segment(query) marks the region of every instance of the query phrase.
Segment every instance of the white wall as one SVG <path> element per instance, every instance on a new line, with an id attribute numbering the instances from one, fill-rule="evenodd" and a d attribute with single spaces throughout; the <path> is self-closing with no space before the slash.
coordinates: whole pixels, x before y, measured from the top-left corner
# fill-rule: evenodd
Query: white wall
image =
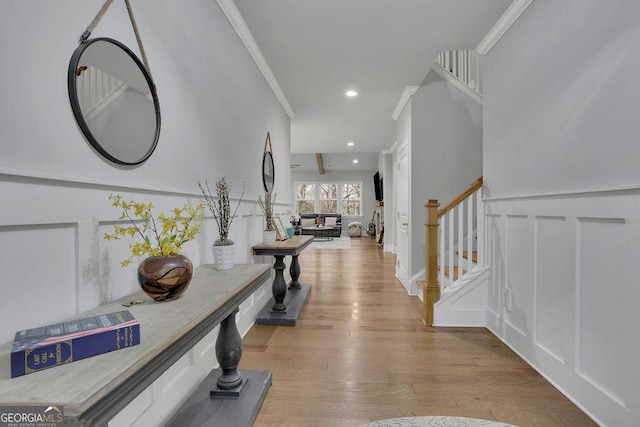
<path id="1" fill-rule="evenodd" d="M 438 199 L 442 207 L 471 185 L 482 173 L 482 106 L 450 84 L 434 71 L 429 71 L 419 90 L 410 99 L 410 109 L 405 108 L 398 121 L 398 141 L 402 141 L 406 138 L 407 126 L 410 126 L 410 171 L 411 175 L 410 210 L 410 227 L 411 231 L 410 266 L 411 288 L 417 294 L 415 281 L 424 278 L 425 260 L 425 233 L 426 209 L 423 204 L 429 199 Z M 410 118 L 405 117 L 408 111 Z"/>
<path id="2" fill-rule="evenodd" d="M 631 1 L 566 1 L 536 0 L 485 57 L 484 130 L 484 171 L 488 258 L 491 268 L 488 326 L 495 333 L 595 419 L 606 426 L 640 425 L 640 371 L 637 366 L 640 330 L 637 306 L 640 295 L 635 267 L 640 239 L 640 171 L 638 166 L 640 124 L 635 113 L 640 99 L 640 88 L 636 78 L 640 70 L 640 60 L 635 53 L 640 49 L 639 3 Z M 511 310 L 500 302 L 504 290 L 510 293 Z"/>
<path id="3" fill-rule="evenodd" d="M 294 198 L 296 193 L 295 182 L 341 182 L 358 181 L 362 182 L 362 198 L 361 202 L 362 212 L 362 216 L 344 216 L 342 222 L 342 235 L 348 234 L 348 224 L 354 221 L 361 222 L 363 227 L 363 236 L 367 236 L 364 232 L 372 218 L 375 207 L 375 194 L 373 182 L 373 176 L 376 171 L 355 171 L 351 172 L 345 171 L 327 171 L 322 176 L 317 172 L 297 172 L 293 171 L 291 174 L 291 188 L 290 193 Z M 295 199 L 293 203 L 295 206 Z"/>
<path id="4" fill-rule="evenodd" d="M 383 183 L 384 211 L 384 224 L 385 224 L 383 241 L 384 245 L 384 251 L 396 253 L 396 237 L 397 215 L 397 208 L 395 202 L 395 169 L 394 152 L 389 151 L 380 154 L 381 174 L 384 178 Z"/>
<path id="5" fill-rule="evenodd" d="M 101 158 L 84 139 L 71 113 L 66 80 L 68 64 L 79 37 L 103 4 L 78 0 L 47 1 L 34 0 L 27 2 L 0 2 L 0 52 L 4 58 L 0 73 L 0 116 L 3 120 L 0 129 L 0 251 L 1 289 L 5 296 L 0 303 L 0 342 L 12 341 L 15 331 L 58 321 L 137 290 L 135 265 L 122 269 L 118 262 L 129 254 L 127 241 L 107 242 L 101 237 L 118 222 L 119 213 L 106 199 L 111 192 L 154 203 L 160 212 L 199 198 L 198 179 L 214 182 L 217 176 L 227 176 L 233 183 L 232 197 L 239 197 L 242 181 L 247 181 L 246 195 L 230 236 L 237 244 L 236 263 L 268 262 L 272 260 L 252 257 L 250 247 L 262 240 L 263 217 L 255 201 L 262 192 L 261 165 L 265 133 L 270 130 L 276 169 L 275 190 L 280 193 L 278 210 L 291 203 L 289 159 L 290 145 L 290 121 L 216 2 L 201 0 L 175 2 L 140 0 L 132 4 L 158 91 L 163 124 L 157 149 L 144 164 L 134 167 L 117 166 Z M 113 37 L 138 51 L 124 3 L 114 2 L 92 35 L 96 37 Z M 213 220 L 208 216 L 196 241 L 187 243 L 186 253 L 196 266 L 213 261 L 210 246 L 217 236 Z M 243 306 L 237 322 L 244 333 L 251 326 L 255 312 L 269 296 L 270 282 Z M 188 391 L 203 373 L 199 372 L 180 385 L 168 391 L 177 394 Z M 157 393 L 157 403 L 149 413 L 159 418 L 171 410 Z M 190 359 L 203 357 L 210 368 L 215 362 L 211 354 L 198 350 Z"/>

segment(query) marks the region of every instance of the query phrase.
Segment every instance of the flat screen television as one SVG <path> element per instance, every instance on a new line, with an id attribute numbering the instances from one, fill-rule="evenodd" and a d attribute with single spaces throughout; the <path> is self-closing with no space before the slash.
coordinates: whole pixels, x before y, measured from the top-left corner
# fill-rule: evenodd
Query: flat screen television
<path id="1" fill-rule="evenodd" d="M 380 176 L 379 172 L 376 172 L 373 177 L 374 183 L 374 189 L 375 193 L 376 201 L 383 201 L 382 180 Z"/>

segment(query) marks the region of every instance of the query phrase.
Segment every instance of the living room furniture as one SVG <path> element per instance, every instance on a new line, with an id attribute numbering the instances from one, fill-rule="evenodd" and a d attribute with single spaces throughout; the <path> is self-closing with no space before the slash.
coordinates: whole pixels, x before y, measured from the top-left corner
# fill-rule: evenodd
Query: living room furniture
<path id="1" fill-rule="evenodd" d="M 272 287 L 273 297 L 258 314 L 256 324 L 295 326 L 311 286 L 311 284 L 299 284 L 300 268 L 298 257 L 301 252 L 312 243 L 314 237 L 301 235 L 282 241 L 277 241 L 272 245 L 259 244 L 252 247 L 253 255 L 272 255 L 275 259 L 274 267 L 275 275 Z M 290 272 L 292 280 L 289 286 L 289 293 L 287 288 L 283 273 L 285 268 L 284 257 L 290 255 L 292 258 Z"/>
<path id="2" fill-rule="evenodd" d="M 334 238 L 332 235 L 334 231 L 333 227 L 317 226 L 312 226 L 310 227 L 303 227 L 302 230 L 304 235 L 313 234 L 314 236 L 314 241 L 330 241 Z"/>
<path id="3" fill-rule="evenodd" d="M 300 214 L 301 222 L 302 227 L 309 227 L 314 224 L 316 225 L 327 226 L 326 218 L 336 218 L 335 225 L 330 226 L 331 228 L 328 235 L 331 237 L 340 237 L 342 231 L 341 214 L 331 213 L 306 213 L 304 214 Z M 312 230 L 305 231 L 303 228 L 302 233 L 304 235 L 316 235 Z M 305 223 L 305 220 L 309 221 L 307 220 L 312 219 L 315 221 L 312 223 Z M 319 224 L 317 223 L 319 218 Z"/>
<path id="4" fill-rule="evenodd" d="M 0 346 L 0 368 L 5 375 L 0 376 L 0 402 L 7 405 L 21 405 L 48 406 L 53 403 L 64 407 L 64 425 L 104 426 L 219 324 L 220 330 L 215 346 L 217 358 L 226 375 L 236 376 L 241 354 L 237 349 L 241 339 L 235 324 L 235 315 L 240 305 L 268 280 L 270 274 L 268 266 L 259 264 L 236 265 L 230 270 L 217 272 L 212 265 L 204 265 L 196 269 L 189 288 L 181 298 L 170 302 L 154 302 L 140 291 L 78 315 L 75 319 L 121 311 L 124 302 L 142 300 L 143 304 L 134 305 L 127 308 L 140 323 L 141 341 L 138 345 L 54 367 L 13 379 L 9 378 L 11 343 Z M 271 383 L 271 371 L 240 371 L 245 387 L 237 400 L 211 399 L 208 392 L 221 375 L 219 370 L 210 373 L 210 382 L 206 384 L 206 405 L 217 405 L 218 414 L 228 409 L 241 411 L 239 417 L 256 416 Z M 258 401 L 250 402 L 245 398 L 250 396 L 258 397 Z"/>
<path id="5" fill-rule="evenodd" d="M 350 222 L 348 226 L 349 232 L 349 236 L 352 237 L 360 237 L 362 234 L 362 223 L 360 222 Z"/>

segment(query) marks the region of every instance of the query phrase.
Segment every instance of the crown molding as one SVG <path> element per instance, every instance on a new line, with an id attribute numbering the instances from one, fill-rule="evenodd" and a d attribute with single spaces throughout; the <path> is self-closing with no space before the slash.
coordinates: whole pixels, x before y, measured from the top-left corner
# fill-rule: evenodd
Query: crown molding
<path id="1" fill-rule="evenodd" d="M 459 90 L 469 97 L 474 101 L 480 105 L 482 105 L 482 96 L 473 90 L 454 76 L 439 65 L 434 63 L 432 70 L 438 74 Z"/>
<path id="2" fill-rule="evenodd" d="M 396 122 L 405 107 L 411 96 L 415 94 L 419 88 L 419 86 L 407 86 L 404 90 L 392 115 L 393 120 Z"/>
<path id="3" fill-rule="evenodd" d="M 486 55 L 495 44 L 508 30 L 533 1 L 534 0 L 514 0 L 512 4 L 507 9 L 494 26 L 480 43 L 476 49 L 481 55 Z"/>
<path id="4" fill-rule="evenodd" d="M 284 94 L 278 82 L 263 55 L 235 4 L 232 0 L 216 0 L 228 20 L 245 46 L 269 85 L 278 100 L 288 115 L 290 119 L 294 118 L 295 114 Z"/>

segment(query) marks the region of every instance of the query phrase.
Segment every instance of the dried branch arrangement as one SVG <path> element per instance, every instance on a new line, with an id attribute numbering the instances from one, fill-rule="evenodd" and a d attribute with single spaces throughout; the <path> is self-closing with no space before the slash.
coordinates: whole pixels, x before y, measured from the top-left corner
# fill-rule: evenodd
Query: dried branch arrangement
<path id="1" fill-rule="evenodd" d="M 219 246 L 225 246 L 235 244 L 232 240 L 228 238 L 230 227 L 242 200 L 246 187 L 246 182 L 243 183 L 242 193 L 233 214 L 231 214 L 230 196 L 231 187 L 231 183 L 227 181 L 226 177 L 218 177 L 216 181 L 216 187 L 217 201 L 213 197 L 207 181 L 204 186 L 198 181 L 199 186 L 203 195 L 205 202 L 212 214 L 217 224 L 219 233 L 219 239 L 215 241 L 214 245 Z"/>
<path id="2" fill-rule="evenodd" d="M 264 201 L 259 195 L 258 198 L 259 204 L 265 216 L 266 227 L 264 231 L 276 231 L 273 222 L 273 206 L 275 203 L 276 197 L 276 193 L 266 192 L 265 194 Z"/>

